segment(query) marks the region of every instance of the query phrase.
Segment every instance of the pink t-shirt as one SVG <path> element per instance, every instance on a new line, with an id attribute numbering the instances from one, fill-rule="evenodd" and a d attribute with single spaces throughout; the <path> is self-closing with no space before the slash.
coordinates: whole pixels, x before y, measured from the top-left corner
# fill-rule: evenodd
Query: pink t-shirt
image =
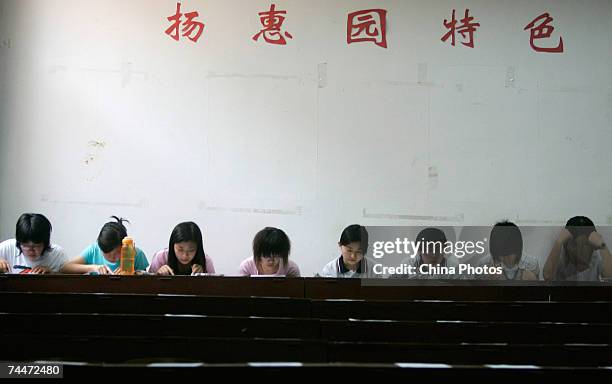
<path id="1" fill-rule="evenodd" d="M 150 273 L 156 273 L 162 266 L 167 264 L 168 260 L 168 248 L 166 248 L 157 252 L 153 257 L 149 270 Z M 206 272 L 204 273 L 215 274 L 215 269 L 212 260 L 207 254 L 205 254 Z"/>
<path id="2" fill-rule="evenodd" d="M 275 276 L 282 275 L 289 277 L 300 277 L 300 272 L 299 268 L 297 264 L 291 260 L 288 260 L 288 265 L 285 265 L 281 259 L 279 268 Z M 239 269 L 239 274 L 244 276 L 259 275 L 256 263 L 253 257 L 250 257 L 241 262 Z"/>

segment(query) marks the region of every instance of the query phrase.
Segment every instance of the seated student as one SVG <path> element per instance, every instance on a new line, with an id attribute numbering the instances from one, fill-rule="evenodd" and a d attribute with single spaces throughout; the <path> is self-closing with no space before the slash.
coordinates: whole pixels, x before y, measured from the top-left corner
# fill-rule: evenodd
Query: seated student
<path id="1" fill-rule="evenodd" d="M 323 277 L 348 278 L 369 278 L 376 277 L 372 269 L 375 262 L 365 257 L 368 249 L 368 233 L 365 227 L 357 224 L 354 224 L 347 227 L 342 231 L 338 245 L 341 253 L 340 257 L 329 262 L 323 269 L 321 275 Z"/>
<path id="2" fill-rule="evenodd" d="M 112 216 L 116 221 L 107 222 L 102 228 L 100 232 L 96 243 L 93 243 L 82 251 L 80 256 L 78 256 L 65 265 L 62 271 L 65 273 L 73 273 L 82 274 L 87 273 L 110 274 L 120 274 L 120 262 L 122 241 L 127 235 L 127 231 L 123 223 L 125 219 Z M 134 267 L 135 271 L 145 271 L 148 265 L 148 261 L 142 249 L 136 248 L 136 255 L 134 263 Z"/>
<path id="3" fill-rule="evenodd" d="M 16 225 L 16 235 L 14 239 L 10 239 L 0 243 L 0 273 L 19 273 L 29 270 L 29 273 L 43 274 L 60 272 L 63 266 L 69 260 L 61 247 L 55 244 L 50 244 L 50 238 L 52 227 L 48 219 L 43 214 L 24 213 L 19 218 Z"/>
<path id="4" fill-rule="evenodd" d="M 557 238 L 545 264 L 543 272 L 545 280 L 572 281 L 599 281 L 603 278 L 612 278 L 612 257 L 608 248 L 601 235 L 597 232 L 593 222 L 589 218 L 582 216 L 576 216 L 568 220 L 565 227 Z"/>
<path id="5" fill-rule="evenodd" d="M 272 275 L 292 277 L 300 277 L 300 270 L 296 263 L 288 259 L 290 252 L 290 241 L 287 235 L 280 229 L 271 227 L 267 227 L 257 233 L 253 241 L 253 257 L 245 259 L 240 265 L 239 270 L 239 274 L 244 276 L 259 275 Z"/>
<path id="6" fill-rule="evenodd" d="M 414 279 L 455 279 L 459 278 L 458 263 L 453 257 L 445 255 L 444 250 L 447 239 L 443 231 L 437 228 L 426 228 L 419 232 L 416 238 L 415 242 L 422 242 L 412 264 L 415 269 L 415 273 L 402 276 Z"/>
<path id="7" fill-rule="evenodd" d="M 205 254 L 203 247 L 202 234 L 199 227 L 193 222 L 184 222 L 177 225 L 173 230 L 170 237 L 168 248 L 158 251 L 154 256 L 149 269 L 149 273 L 155 273 L 159 275 L 189 275 L 197 273 L 205 273 L 214 274 L 215 270 L 213 264 L 212 259 Z"/>
<path id="8" fill-rule="evenodd" d="M 483 275 L 482 278 L 501 280 L 539 280 L 533 271 L 534 265 L 537 266 L 537 261 L 533 258 L 523 254 L 523 240 L 521 232 L 518 226 L 511 222 L 507 221 L 503 221 L 495 224 L 490 233 L 489 241 L 490 255 L 480 264 L 496 267 L 501 267 L 502 275 L 490 274 L 492 275 Z M 540 267 L 535 267 L 538 272 Z"/>

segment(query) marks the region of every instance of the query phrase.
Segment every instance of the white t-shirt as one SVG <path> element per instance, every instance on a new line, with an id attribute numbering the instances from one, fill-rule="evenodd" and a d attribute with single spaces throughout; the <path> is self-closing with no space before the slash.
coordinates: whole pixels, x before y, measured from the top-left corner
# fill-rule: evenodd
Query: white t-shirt
<path id="1" fill-rule="evenodd" d="M 531 255 L 526 253 L 523 253 L 519 262 L 518 267 L 519 271 L 516 276 L 521 276 L 521 278 L 516 278 L 516 280 L 520 280 L 522 278 L 522 274 L 521 270 L 526 270 L 532 272 L 539 280 L 540 268 L 538 259 Z M 490 266 L 495 266 L 492 255 L 488 254 L 486 256 L 477 261 L 473 264 L 475 267 Z M 486 279 L 490 279 L 492 277 L 487 275 L 483 275 L 482 278 Z M 497 274 L 493 276 L 497 279 Z"/>
<path id="2" fill-rule="evenodd" d="M 588 268 L 582 271 L 578 272 L 575 264 L 570 263 L 567 259 L 565 248 L 562 246 L 560 258 L 556 273 L 556 280 L 569 281 L 583 281 L 587 282 L 591 281 L 600 281 L 602 276 L 603 260 L 599 250 L 593 251 Z"/>
<path id="3" fill-rule="evenodd" d="M 321 274 L 322 277 L 343 278 L 371 278 L 380 277 L 373 272 L 373 267 L 375 262 L 370 259 L 363 257 L 357 270 L 353 271 L 347 268 L 344 264 L 341 255 L 340 257 L 331 261 L 327 264 L 324 267 Z"/>
<path id="4" fill-rule="evenodd" d="M 16 239 L 10 239 L 0 243 L 0 259 L 3 259 L 7 261 L 11 267 L 11 273 L 19 273 L 19 270 L 15 270 L 13 266 L 24 266 L 32 268 L 39 266 L 43 266 L 48 267 L 51 271 L 56 273 L 60 271 L 64 264 L 68 262 L 68 258 L 63 249 L 59 246 L 51 243 L 50 250 L 44 252 L 40 257 L 35 260 L 32 260 L 21 253 L 16 244 Z"/>

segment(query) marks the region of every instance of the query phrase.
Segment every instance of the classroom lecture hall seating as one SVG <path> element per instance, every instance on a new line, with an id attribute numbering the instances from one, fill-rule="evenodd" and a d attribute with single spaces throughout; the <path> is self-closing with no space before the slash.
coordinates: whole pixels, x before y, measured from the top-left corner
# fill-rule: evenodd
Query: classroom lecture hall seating
<path id="1" fill-rule="evenodd" d="M 151 377 L 191 375 L 206 372 L 219 372 L 250 376 L 255 372 L 264 376 L 291 377 L 296 374 L 314 378 L 333 373 L 358 377 L 408 377 L 412 379 L 474 377 L 487 380 L 516 377 L 538 381 L 554 378 L 591 377 L 609 379 L 612 372 L 612 291 L 610 284 L 556 284 L 543 282 L 499 285 L 485 282 L 447 282 L 297 278 L 110 276 L 38 276 L 2 275 L 0 279 L 0 297 L 1 361 L 65 361 L 65 376 L 96 375 L 112 377 L 128 371 Z"/>

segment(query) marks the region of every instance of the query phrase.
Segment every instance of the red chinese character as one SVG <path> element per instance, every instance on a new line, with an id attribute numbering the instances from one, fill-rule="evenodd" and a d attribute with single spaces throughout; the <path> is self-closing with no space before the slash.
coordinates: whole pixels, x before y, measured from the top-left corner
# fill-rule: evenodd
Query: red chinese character
<path id="1" fill-rule="evenodd" d="M 533 50 L 540 52 L 559 53 L 563 52 L 563 42 L 562 37 L 560 37 L 558 46 L 553 48 L 538 47 L 534 44 L 534 40 L 539 39 L 549 38 L 554 30 L 554 26 L 548 25 L 554 19 L 547 13 L 543 13 L 526 26 L 523 30 L 531 29 L 530 34 L 530 44 Z M 536 23 L 543 19 L 543 20 L 539 25 L 535 26 Z"/>
<path id="2" fill-rule="evenodd" d="M 480 25 L 480 23 L 473 23 L 474 17 L 469 16 L 469 9 L 466 9 L 464 18 L 460 20 L 462 24 L 458 28 L 456 27 L 457 21 L 455 18 L 455 9 L 453 9 L 452 14 L 452 20 L 449 22 L 446 18 L 442 24 L 449 30 L 440 40 L 444 42 L 451 36 L 451 45 L 455 47 L 455 36 L 456 32 L 460 33 L 464 40 L 466 39 L 466 34 L 468 34 L 467 43 L 462 41 L 462 44 L 470 48 L 474 48 L 473 34 Z"/>
<path id="3" fill-rule="evenodd" d="M 386 33 L 386 15 L 387 11 L 382 9 L 371 9 L 349 13 L 347 21 L 347 44 L 350 44 L 354 42 L 370 41 L 383 48 L 387 48 Z"/>
<path id="4" fill-rule="evenodd" d="M 200 14 L 196 11 L 184 14 L 187 19 L 183 24 L 182 33 L 183 37 L 187 37 L 194 42 L 198 42 L 197 41 L 203 32 L 204 24 L 193 20 Z M 181 3 L 177 3 L 177 7 L 175 15 L 166 18 L 167 20 L 174 23 L 164 32 L 175 40 L 179 42 L 179 27 L 181 23 L 181 18 L 183 15 L 180 11 Z M 194 37 L 193 35 L 194 31 L 196 32 Z"/>
<path id="5" fill-rule="evenodd" d="M 275 4 L 272 4 L 269 11 L 259 13 L 260 21 L 264 27 L 260 32 L 253 36 L 253 40 L 257 41 L 261 34 L 263 34 L 265 41 L 272 44 L 286 45 L 287 42 L 285 37 L 292 38 L 292 35 L 285 31 L 284 36 L 281 32 L 282 23 L 285 21 L 285 17 L 280 15 L 286 14 L 286 11 L 275 11 Z"/>

